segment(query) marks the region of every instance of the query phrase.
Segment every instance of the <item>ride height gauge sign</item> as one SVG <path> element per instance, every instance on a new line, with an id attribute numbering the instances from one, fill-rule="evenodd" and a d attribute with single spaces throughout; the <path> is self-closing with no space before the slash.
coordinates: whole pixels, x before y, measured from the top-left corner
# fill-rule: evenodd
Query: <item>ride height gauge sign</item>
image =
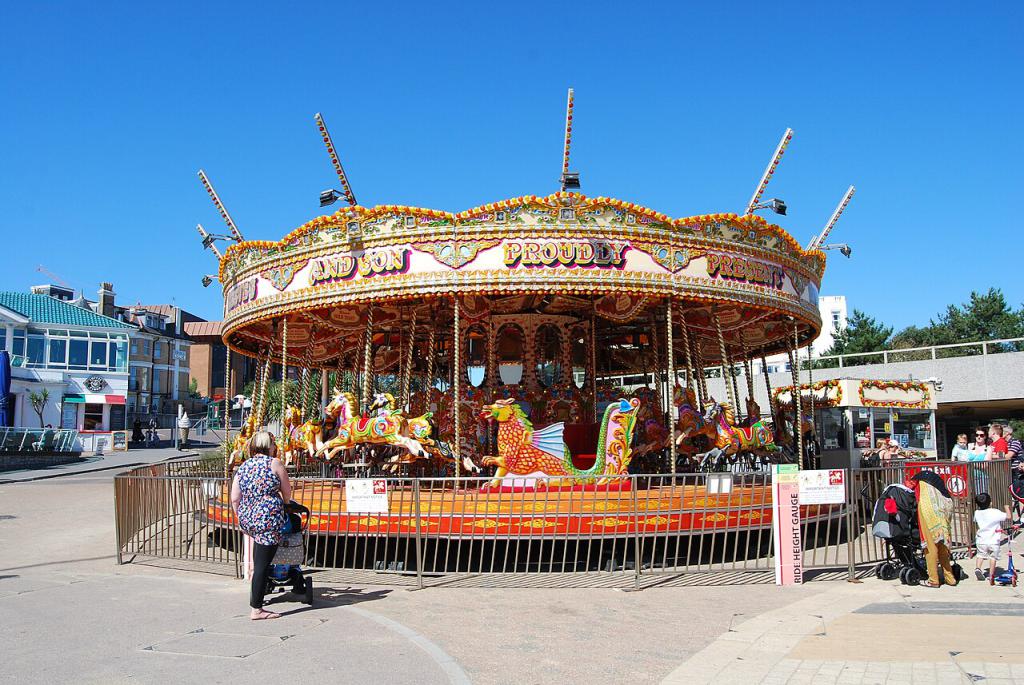
<path id="1" fill-rule="evenodd" d="M 383 479 L 347 479 L 345 483 L 345 497 L 346 511 L 352 513 L 389 513 L 389 506 L 387 488 L 387 481 Z"/>

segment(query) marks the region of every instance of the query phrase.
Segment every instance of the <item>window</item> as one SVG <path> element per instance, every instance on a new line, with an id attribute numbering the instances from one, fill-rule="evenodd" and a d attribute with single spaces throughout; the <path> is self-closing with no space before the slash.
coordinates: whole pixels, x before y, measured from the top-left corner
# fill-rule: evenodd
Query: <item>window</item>
<path id="1" fill-rule="evenodd" d="M 30 334 L 28 337 L 27 351 L 26 355 L 27 359 L 27 365 L 30 367 L 40 367 L 45 366 L 45 337 L 41 335 L 36 335 Z"/>
<path id="2" fill-rule="evenodd" d="M 927 449 L 934 448 L 933 436 L 930 411 L 893 409 L 893 436 L 901 445 L 905 445 L 910 448 Z"/>
<path id="3" fill-rule="evenodd" d="M 76 369 L 86 369 L 88 360 L 88 340 L 71 339 L 69 343 L 69 356 L 68 360 L 69 368 Z"/>
<path id="4" fill-rule="evenodd" d="M 128 396 L 126 402 L 126 404 L 128 413 L 133 414 L 135 413 L 135 396 Z"/>
<path id="5" fill-rule="evenodd" d="M 85 413 L 83 426 L 83 430 L 90 431 L 96 431 L 103 430 L 103 404 L 87 404 L 85 406 Z"/>
<path id="6" fill-rule="evenodd" d="M 816 431 L 823 449 L 847 449 L 845 411 L 840 408 L 827 408 L 816 411 Z"/>
<path id="7" fill-rule="evenodd" d="M 107 352 L 108 344 L 105 342 L 91 341 L 90 366 L 95 367 L 106 367 L 107 363 Z"/>
<path id="8" fill-rule="evenodd" d="M 874 447 L 879 439 L 889 439 L 891 433 L 890 412 L 888 408 L 874 408 L 872 411 L 873 431 L 875 444 L 871 445 Z"/>
<path id="9" fill-rule="evenodd" d="M 153 349 L 153 355 L 154 359 L 162 359 L 162 344 L 158 341 L 154 342 Z"/>
<path id="10" fill-rule="evenodd" d="M 25 339 L 26 335 L 24 331 L 15 331 L 13 338 L 13 347 L 12 354 L 16 356 L 25 356 Z"/>
<path id="11" fill-rule="evenodd" d="M 853 417 L 854 447 L 861 449 L 867 449 L 873 447 L 871 419 L 871 409 L 867 408 L 852 408 Z"/>
<path id="12" fill-rule="evenodd" d="M 143 338 L 142 343 L 142 353 L 147 356 L 150 355 L 150 341 Z"/>
<path id="13" fill-rule="evenodd" d="M 152 390 L 155 394 L 161 392 L 161 382 L 160 384 L 161 376 L 161 372 L 154 370 L 153 377 L 153 385 Z"/>
<path id="14" fill-rule="evenodd" d="M 124 372 L 127 368 L 128 359 L 127 350 L 127 341 L 121 340 L 116 343 L 116 350 L 115 367 L 117 371 Z M 112 342 L 111 347 L 115 346 Z"/>
<path id="15" fill-rule="evenodd" d="M 134 340 L 131 343 L 131 354 L 133 355 L 137 355 L 138 353 L 138 342 Z"/>
<path id="16" fill-rule="evenodd" d="M 831 313 L 832 327 L 833 331 L 839 331 L 840 325 L 840 311 L 834 309 Z"/>
<path id="17" fill-rule="evenodd" d="M 67 340 L 57 338 L 49 340 L 49 366 L 66 366 L 67 362 Z"/>

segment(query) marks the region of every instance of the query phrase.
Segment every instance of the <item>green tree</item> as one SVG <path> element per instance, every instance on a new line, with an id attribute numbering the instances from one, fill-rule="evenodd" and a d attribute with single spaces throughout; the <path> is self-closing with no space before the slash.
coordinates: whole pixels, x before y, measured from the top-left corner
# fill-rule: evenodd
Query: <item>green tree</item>
<path id="1" fill-rule="evenodd" d="M 196 378 L 192 378 L 189 383 L 188 392 L 189 396 L 194 399 L 199 399 L 200 395 L 198 391 L 198 381 Z"/>
<path id="2" fill-rule="evenodd" d="M 903 348 L 985 341 L 986 340 L 1024 337 L 1024 307 L 1016 311 L 1009 306 L 1002 291 L 997 288 L 991 288 L 984 294 L 972 291 L 969 301 L 959 305 L 951 304 L 925 327 L 910 326 L 896 334 L 892 340 L 892 348 Z M 939 351 L 941 356 L 949 354 L 963 354 L 964 350 Z M 980 353 L 980 348 L 968 350 L 968 353 Z"/>
<path id="3" fill-rule="evenodd" d="M 29 399 L 33 409 L 37 414 L 39 419 L 40 429 L 44 427 L 43 417 L 46 406 L 49 400 L 49 393 L 48 389 L 44 388 L 38 392 L 30 392 Z"/>
<path id="4" fill-rule="evenodd" d="M 873 317 L 869 316 L 861 310 L 855 309 L 850 317 L 846 326 L 835 335 L 831 347 L 822 354 L 827 355 L 852 354 L 879 351 L 889 349 L 893 328 L 882 325 Z M 851 365 L 874 363 L 881 360 L 880 354 L 877 360 L 873 357 L 855 358 L 844 363 Z"/>

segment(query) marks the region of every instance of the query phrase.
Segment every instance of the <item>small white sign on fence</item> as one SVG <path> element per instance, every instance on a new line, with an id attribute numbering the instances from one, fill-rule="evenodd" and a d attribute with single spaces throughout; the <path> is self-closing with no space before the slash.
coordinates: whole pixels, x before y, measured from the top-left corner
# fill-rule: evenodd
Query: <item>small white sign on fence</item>
<path id="1" fill-rule="evenodd" d="M 845 504 L 846 497 L 845 471 L 841 469 L 821 469 L 819 470 L 800 470 L 799 475 L 799 501 L 801 505 L 828 504 Z"/>
<path id="2" fill-rule="evenodd" d="M 352 513 L 389 513 L 387 483 L 386 479 L 346 479 L 345 484 L 345 497 L 346 511 Z"/>

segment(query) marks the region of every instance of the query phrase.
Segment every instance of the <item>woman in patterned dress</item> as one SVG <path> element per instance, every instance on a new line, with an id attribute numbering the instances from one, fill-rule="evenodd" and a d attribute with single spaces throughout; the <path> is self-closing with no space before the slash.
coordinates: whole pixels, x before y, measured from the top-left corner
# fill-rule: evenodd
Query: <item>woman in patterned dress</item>
<path id="1" fill-rule="evenodd" d="M 254 434 L 248 444 L 249 457 L 237 470 L 232 482 L 230 500 L 240 527 L 244 533 L 253 539 L 253 568 L 250 601 L 252 620 L 279 619 L 280 614 L 266 611 L 262 608 L 266 591 L 268 572 L 281 538 L 281 529 L 285 521 L 284 503 L 291 499 L 291 487 L 284 464 L 276 457 L 276 447 L 273 435 L 265 431 Z"/>

